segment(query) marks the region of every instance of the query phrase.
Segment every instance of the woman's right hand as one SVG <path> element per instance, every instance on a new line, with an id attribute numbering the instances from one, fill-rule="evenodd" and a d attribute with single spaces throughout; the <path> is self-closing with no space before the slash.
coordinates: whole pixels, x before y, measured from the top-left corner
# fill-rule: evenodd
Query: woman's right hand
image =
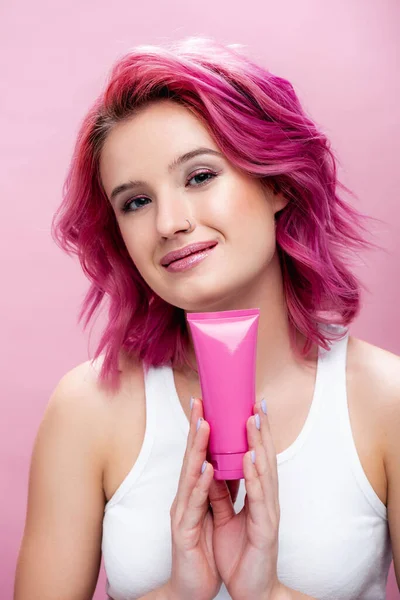
<path id="1" fill-rule="evenodd" d="M 172 566 L 171 577 L 167 584 L 168 596 L 173 600 L 210 600 L 218 594 L 222 581 L 215 564 L 212 541 L 213 535 L 213 521 L 209 506 L 208 495 L 214 472 L 213 466 L 207 462 L 205 470 L 201 474 L 201 469 L 206 457 L 210 428 L 209 424 L 203 419 L 203 405 L 201 399 L 195 399 L 192 407 L 191 414 L 190 428 L 177 493 L 170 509 L 172 537 Z M 196 430 L 198 422 L 200 425 L 198 431 Z"/>

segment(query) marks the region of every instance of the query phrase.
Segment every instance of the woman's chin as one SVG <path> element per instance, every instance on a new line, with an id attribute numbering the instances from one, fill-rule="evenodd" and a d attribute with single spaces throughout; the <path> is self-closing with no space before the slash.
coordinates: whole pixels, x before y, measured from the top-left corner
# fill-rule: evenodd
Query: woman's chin
<path id="1" fill-rule="evenodd" d="M 171 288 L 163 297 L 167 302 L 188 312 L 210 312 L 222 310 L 228 310 L 227 306 L 232 304 L 232 299 L 237 297 L 237 287 L 222 285 L 218 278 L 213 277 L 211 281 L 206 281 L 198 282 L 193 281 L 193 286 L 188 282 L 183 286 L 171 293 Z"/>
<path id="2" fill-rule="evenodd" d="M 217 295 L 213 294 L 208 296 L 198 296 L 195 298 L 186 299 L 183 301 L 181 297 L 180 302 L 180 307 L 187 312 L 214 312 L 218 311 L 227 310 L 227 302 L 223 299 L 227 296 Z"/>

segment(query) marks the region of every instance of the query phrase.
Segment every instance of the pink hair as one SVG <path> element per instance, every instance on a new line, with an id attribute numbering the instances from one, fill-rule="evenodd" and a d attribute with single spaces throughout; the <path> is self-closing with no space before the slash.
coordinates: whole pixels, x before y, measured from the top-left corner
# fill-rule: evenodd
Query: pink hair
<path id="1" fill-rule="evenodd" d="M 348 267 L 350 252 L 374 246 L 363 237 L 367 230 L 362 221 L 371 218 L 361 214 L 337 195 L 338 188 L 351 193 L 338 179 L 334 154 L 326 137 L 304 112 L 291 84 L 251 61 L 239 51 L 237 45 L 225 46 L 207 38 L 191 37 L 166 47 L 140 46 L 133 49 L 114 64 L 104 90 L 94 103 L 81 124 L 72 159 L 63 189 L 63 200 L 52 221 L 52 237 L 67 254 L 77 254 L 83 269 L 91 282 L 77 321 L 86 314 L 85 329 L 105 296 L 109 299 L 108 320 L 93 359 L 105 351 L 99 380 L 115 389 L 119 386 L 119 352 L 141 360 L 146 367 L 170 363 L 174 367 L 188 363 L 188 335 L 184 311 L 167 303 L 155 294 L 140 275 L 127 251 L 112 209 L 102 187 L 98 169 L 99 158 L 105 138 L 114 125 L 130 116 L 151 100 L 169 99 L 189 108 L 208 128 L 218 145 L 232 164 L 284 194 L 289 201 L 286 207 L 276 215 L 276 239 L 291 330 L 291 343 L 295 352 L 305 357 L 315 343 L 326 349 L 339 334 L 320 325 L 333 323 L 347 328 L 360 310 L 360 283 Z M 295 339 L 296 329 L 307 338 L 302 349 L 298 348 Z"/>

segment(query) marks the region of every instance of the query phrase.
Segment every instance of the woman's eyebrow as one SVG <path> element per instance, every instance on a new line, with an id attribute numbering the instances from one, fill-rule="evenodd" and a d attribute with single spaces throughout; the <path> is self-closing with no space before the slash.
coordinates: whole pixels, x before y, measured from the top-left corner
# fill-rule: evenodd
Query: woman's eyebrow
<path id="1" fill-rule="evenodd" d="M 215 150 L 208 148 L 204 147 L 200 147 L 195 149 L 184 154 L 173 161 L 168 167 L 168 171 L 171 172 L 181 165 L 196 156 L 204 154 L 210 154 L 219 156 L 223 157 L 221 153 Z"/>
<path id="2" fill-rule="evenodd" d="M 168 171 L 171 172 L 180 166 L 184 163 L 195 157 L 199 155 L 207 154 L 216 155 L 222 157 L 222 153 L 212 149 L 204 147 L 199 147 L 184 154 L 174 160 L 168 167 Z M 127 182 L 119 185 L 115 187 L 111 193 L 110 200 L 112 203 L 118 195 L 127 190 L 131 190 L 137 187 L 145 185 L 145 182 L 139 180 L 135 181 L 130 180 Z"/>

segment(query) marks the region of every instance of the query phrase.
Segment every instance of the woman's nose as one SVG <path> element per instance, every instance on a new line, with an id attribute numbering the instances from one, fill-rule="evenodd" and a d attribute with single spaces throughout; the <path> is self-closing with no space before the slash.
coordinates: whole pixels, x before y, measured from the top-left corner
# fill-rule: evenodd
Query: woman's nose
<path id="1" fill-rule="evenodd" d="M 194 220 L 186 203 L 177 204 L 172 201 L 169 206 L 159 206 L 157 213 L 157 218 L 156 227 L 160 236 L 167 239 L 173 237 L 182 232 L 192 231 L 194 227 Z"/>

